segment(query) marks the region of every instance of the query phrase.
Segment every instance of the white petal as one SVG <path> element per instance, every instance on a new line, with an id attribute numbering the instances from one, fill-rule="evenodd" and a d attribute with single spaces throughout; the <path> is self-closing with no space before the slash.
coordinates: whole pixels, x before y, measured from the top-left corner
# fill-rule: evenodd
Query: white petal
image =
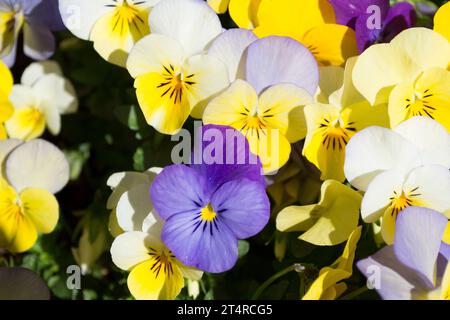
<path id="1" fill-rule="evenodd" d="M 388 171 L 387 171 L 380 174 L 371 182 L 363 198 L 361 206 L 361 214 L 364 221 L 368 223 L 375 222 L 384 212 L 386 208 L 391 202 L 390 198 L 394 196 L 394 192 L 401 196 L 403 191 L 403 187 L 406 177 L 405 173 L 393 169 Z"/>
<path id="2" fill-rule="evenodd" d="M 52 193 L 57 193 L 66 185 L 69 180 L 69 164 L 64 155 L 56 146 L 44 140 L 36 139 L 21 145 L 11 152 L 7 158 L 5 164 L 5 171 L 7 179 L 12 186 L 19 192 L 28 187 L 42 189 L 44 189 Z"/>
<path id="3" fill-rule="evenodd" d="M 114 10 L 114 7 L 108 6 L 112 2 L 105 0 L 59 0 L 59 8 L 61 16 L 66 27 L 77 37 L 85 40 L 89 40 L 91 30 L 98 19 L 108 12 Z"/>
<path id="4" fill-rule="evenodd" d="M 418 198 L 420 202 L 423 202 L 422 206 L 430 208 L 443 213 L 450 209 L 450 172 L 446 167 L 437 165 L 424 165 L 426 166 L 421 166 L 412 170 L 408 176 L 404 186 L 404 190 L 412 190 L 417 189 L 413 192 L 419 194 Z"/>
<path id="5" fill-rule="evenodd" d="M 56 135 L 60 134 L 61 126 L 61 116 L 57 109 L 55 108 L 49 108 L 49 107 L 44 109 L 44 113 L 47 127 L 51 133 L 51 134 Z"/>
<path id="6" fill-rule="evenodd" d="M 163 67 L 162 66 L 171 64 L 178 66 L 182 64 L 185 58 L 185 53 L 180 43 L 169 37 L 155 34 L 151 34 L 143 38 L 135 44 L 129 55 L 127 62 L 127 69 L 133 78 L 152 72 L 160 72 Z"/>
<path id="7" fill-rule="evenodd" d="M 133 267 L 140 263 L 149 259 L 148 251 L 145 245 L 145 241 L 147 234 L 143 232 L 127 232 L 120 235 L 116 238 L 112 244 L 110 252 L 111 252 L 112 260 L 117 267 L 124 270 L 129 270 Z"/>
<path id="8" fill-rule="evenodd" d="M 78 109 L 78 101 L 75 92 L 75 90 L 70 82 L 65 78 L 55 74 L 49 74 L 39 79 L 35 84 L 33 88 L 36 97 L 39 97 L 40 105 L 45 113 L 48 108 L 55 109 L 59 114 L 72 113 Z"/>
<path id="9" fill-rule="evenodd" d="M 141 231 L 142 229 L 144 219 L 153 211 L 153 205 L 151 201 L 149 190 L 152 183 L 143 183 L 132 187 L 122 194 L 116 208 L 117 220 L 121 228 L 126 231 Z"/>
<path id="10" fill-rule="evenodd" d="M 424 164 L 438 164 L 450 168 L 450 135 L 446 129 L 446 128 L 436 121 L 426 117 L 414 117 L 398 125 L 394 130 L 394 131 L 401 135 L 415 145 L 420 151 L 422 160 Z"/>
<path id="11" fill-rule="evenodd" d="M 22 140 L 16 139 L 6 139 L 8 140 L 4 140 L 0 141 L 0 169 L 3 165 L 3 162 L 5 158 L 9 155 L 10 152 L 20 145 L 24 143 Z"/>
<path id="12" fill-rule="evenodd" d="M 38 103 L 38 99 L 36 98 L 35 93 L 33 89 L 27 86 L 21 85 L 14 85 L 10 94 L 9 98 L 15 109 L 19 109 L 33 107 L 37 107 Z"/>
<path id="13" fill-rule="evenodd" d="M 165 35 L 171 37 L 181 43 L 187 55 L 189 56 L 203 52 L 209 43 L 222 32 L 222 27 L 219 18 L 212 8 L 209 7 L 206 2 L 199 0 L 165 0 L 158 3 L 152 10 L 149 18 L 150 28 L 152 33 Z"/>
<path id="14" fill-rule="evenodd" d="M 50 74 L 54 74 L 62 76 L 62 72 L 60 67 L 58 63 L 54 61 L 44 61 L 40 62 L 36 62 L 29 65 L 24 71 L 21 78 L 21 84 L 32 87 L 36 82 L 38 80 L 45 75 Z"/>
<path id="15" fill-rule="evenodd" d="M 419 155 L 418 151 L 413 144 L 398 134 L 388 129 L 380 127 L 370 127 L 361 131 L 353 136 L 346 148 L 346 155 L 344 167 L 345 176 L 350 183 L 359 190 L 366 191 L 370 183 L 377 175 L 386 170 L 399 167 L 406 172 L 419 164 Z"/>
<path id="16" fill-rule="evenodd" d="M 248 46 L 253 42 L 258 39 L 252 31 L 243 29 L 230 29 L 217 37 L 213 42 L 208 51 L 208 55 L 213 56 L 221 60 L 227 65 L 229 73 L 230 81 L 233 81 L 237 79 L 243 79 L 245 75 L 244 65 L 245 63 L 245 52 Z"/>

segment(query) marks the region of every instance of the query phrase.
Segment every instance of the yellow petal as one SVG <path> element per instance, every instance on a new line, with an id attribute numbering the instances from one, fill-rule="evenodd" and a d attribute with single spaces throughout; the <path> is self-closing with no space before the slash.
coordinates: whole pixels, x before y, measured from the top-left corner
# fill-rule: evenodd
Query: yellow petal
<path id="1" fill-rule="evenodd" d="M 279 130 L 281 134 L 286 136 L 290 143 L 294 143 L 306 137 L 306 121 L 304 115 L 304 106 L 312 102 L 312 98 L 307 91 L 290 84 L 279 84 L 269 88 L 262 93 L 259 100 L 258 113 L 260 116 L 269 127 Z"/>
<path id="2" fill-rule="evenodd" d="M 221 14 L 225 13 L 227 11 L 230 0 L 207 0 L 208 4 L 216 13 Z"/>
<path id="3" fill-rule="evenodd" d="M 415 116 L 426 116 L 436 120 L 443 125 L 450 131 L 450 99 L 450 71 L 440 68 L 433 68 L 422 73 L 415 83 L 404 83 L 400 84 L 393 89 L 389 101 L 389 114 L 391 122 L 391 127 L 395 127 L 402 122 Z"/>
<path id="4" fill-rule="evenodd" d="M 446 300 L 450 300 L 450 263 L 448 263 L 442 279 L 442 281 L 441 288 L 442 286 L 441 293 L 441 299 Z"/>
<path id="5" fill-rule="evenodd" d="M 442 6 L 439 9 L 435 15 L 434 20 L 434 30 L 439 33 L 443 35 L 447 38 L 448 41 L 450 41 L 450 3 L 447 3 Z"/>
<path id="6" fill-rule="evenodd" d="M 382 220 L 381 227 L 381 231 L 383 239 L 386 244 L 391 245 L 394 243 L 395 232 L 396 228 L 396 221 L 397 215 L 392 212 L 392 210 L 388 209 L 387 209 L 384 214 Z"/>
<path id="7" fill-rule="evenodd" d="M 124 3 L 124 5 L 120 5 L 97 21 L 91 32 L 90 38 L 94 43 L 94 47 L 101 56 L 106 60 L 114 64 L 124 67 L 129 53 L 136 42 L 150 33 L 148 22 L 149 8 L 142 9 L 136 6 Z"/>
<path id="8" fill-rule="evenodd" d="M 306 32 L 301 41 L 314 55 L 319 64 L 323 66 L 332 65 L 343 66 L 348 58 L 358 55 L 358 51 L 355 32 L 350 28 L 345 26 L 334 24 L 323 24 L 313 28 Z"/>
<path id="9" fill-rule="evenodd" d="M 358 226 L 351 234 L 348 239 L 342 255 L 337 260 L 333 265 L 337 265 L 337 269 L 345 270 L 351 274 L 353 269 L 353 264 L 355 256 L 356 247 L 361 237 L 362 227 Z"/>
<path id="10" fill-rule="evenodd" d="M 322 191 L 321 200 L 316 211 L 318 218 L 315 224 L 303 234 L 299 238 L 312 244 L 324 246 L 336 245 L 346 241 L 358 225 L 362 196 L 356 191 L 334 180 L 326 180 L 322 186 Z"/>
<path id="11" fill-rule="evenodd" d="M 13 188 L 3 184 L 0 188 L 0 247 L 5 248 L 11 252 L 18 253 L 26 251 L 33 246 L 37 239 L 37 231 L 31 219 L 21 211 L 21 207 L 17 203 L 17 195 Z"/>
<path id="12" fill-rule="evenodd" d="M 443 241 L 450 245 L 450 222 L 449 222 L 446 227 L 442 241 Z"/>
<path id="13" fill-rule="evenodd" d="M 231 17 L 236 24 L 241 28 L 248 29 L 252 29 L 258 26 L 258 15 L 259 7 L 262 1 L 263 0 L 230 0 L 229 9 Z"/>
<path id="14" fill-rule="evenodd" d="M 277 215 L 276 222 L 276 227 L 279 231 L 286 232 L 305 231 L 312 227 L 316 221 L 318 217 L 317 213 L 317 205 L 309 205 L 305 206 L 290 206 L 284 209 Z"/>
<path id="15" fill-rule="evenodd" d="M 13 86 L 13 78 L 11 73 L 7 66 L 1 61 L 0 62 L 0 81 L 2 84 L 0 88 L 0 101 L 4 99 L 6 100 L 8 97 L 11 90 Z"/>
<path id="16" fill-rule="evenodd" d="M 6 127 L 9 137 L 28 141 L 29 140 L 36 138 L 42 135 L 45 129 L 46 122 L 44 114 L 39 110 L 35 108 L 23 108 L 15 110 L 13 115 L 6 123 Z"/>
<path id="17" fill-rule="evenodd" d="M 337 66 L 326 66 L 324 67 L 320 67 L 319 70 L 320 74 L 319 79 L 319 89 L 315 97 L 316 101 L 320 103 L 327 104 L 329 103 L 329 99 L 330 95 L 342 87 L 344 82 L 344 68 Z"/>
<path id="18" fill-rule="evenodd" d="M 307 1 L 289 0 L 264 0 L 260 5 L 258 13 L 258 21 L 259 25 L 255 30 L 255 34 L 259 37 L 264 37 L 272 35 L 288 36 L 297 40 L 301 41 L 306 32 L 316 26 L 326 23 L 335 23 L 335 17 L 333 7 L 329 4 L 327 0 L 311 0 Z"/>
<path id="19" fill-rule="evenodd" d="M 326 267 L 322 269 L 319 276 L 312 284 L 305 295 L 303 296 L 302 300 L 320 300 L 324 298 L 330 298 L 326 296 L 328 295 L 323 296 L 327 291 L 328 289 L 332 287 L 337 283 L 341 281 L 350 277 L 351 273 L 343 270 Z"/>
<path id="20" fill-rule="evenodd" d="M 0 123 L 2 123 L 8 120 L 13 115 L 14 111 L 14 109 L 12 105 L 9 101 L 5 100 L 2 100 L 0 97 Z"/>
<path id="21" fill-rule="evenodd" d="M 46 234 L 52 232 L 56 226 L 59 216 L 59 206 L 55 197 L 48 191 L 41 189 L 34 189 L 28 188 L 21 192 L 20 196 L 22 207 L 22 213 L 32 221 L 38 232 Z"/>

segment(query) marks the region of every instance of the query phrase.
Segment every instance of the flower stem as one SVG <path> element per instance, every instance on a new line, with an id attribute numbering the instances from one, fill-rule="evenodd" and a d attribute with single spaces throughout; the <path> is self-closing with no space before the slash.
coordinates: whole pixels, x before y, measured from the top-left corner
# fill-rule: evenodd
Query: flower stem
<path id="1" fill-rule="evenodd" d="M 252 300 L 257 300 L 266 288 L 272 284 L 275 281 L 281 277 L 293 271 L 302 272 L 305 268 L 299 264 L 294 264 L 280 271 L 268 279 L 263 283 L 260 286 L 255 292 L 251 299 Z"/>

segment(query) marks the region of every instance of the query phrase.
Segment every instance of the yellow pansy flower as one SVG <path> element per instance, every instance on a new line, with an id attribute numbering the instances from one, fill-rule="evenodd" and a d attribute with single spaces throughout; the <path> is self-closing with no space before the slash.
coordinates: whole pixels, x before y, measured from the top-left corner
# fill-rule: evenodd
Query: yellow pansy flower
<path id="1" fill-rule="evenodd" d="M 0 140 L 6 139 L 7 137 L 6 131 L 4 127 L 4 122 L 8 120 L 12 115 L 14 111 L 12 106 L 9 100 L 9 96 L 13 86 L 13 78 L 11 73 L 7 66 L 2 62 L 0 60 L 0 81 L 2 84 L 0 88 Z"/>
<path id="2" fill-rule="evenodd" d="M 362 199 L 362 195 L 349 187 L 334 180 L 328 180 L 323 183 L 321 190 L 321 199 L 318 204 L 302 206 L 291 206 L 284 209 L 279 213 L 276 219 L 276 226 L 279 231 L 286 232 L 305 232 L 298 238 L 304 241 L 321 246 L 327 246 L 336 245 L 346 241 L 351 233 L 358 226 L 359 216 L 359 211 Z"/>
<path id="3" fill-rule="evenodd" d="M 38 233 L 51 233 L 56 226 L 59 215 L 59 206 L 54 194 L 63 188 L 69 178 L 69 165 L 63 153 L 53 145 L 40 139 L 26 143 L 16 140 L 7 140 L 0 142 L 0 160 L 5 172 L 0 181 L 0 247 L 4 248 L 11 252 L 18 253 L 26 251 L 32 247 L 38 238 Z"/>
<path id="4" fill-rule="evenodd" d="M 439 33 L 443 35 L 447 38 L 448 41 L 450 41 L 450 3 L 447 3 L 442 6 L 439 9 L 435 15 L 434 20 L 434 30 Z"/>
<path id="5" fill-rule="evenodd" d="M 253 87 L 244 80 L 236 80 L 228 89 L 210 102 L 205 110 L 203 118 L 204 123 L 230 126 L 242 132 L 249 142 L 251 152 L 259 156 L 266 174 L 271 173 L 280 168 L 288 161 L 291 151 L 291 144 L 305 138 L 306 131 L 303 107 L 313 100 L 306 90 L 290 84 L 281 84 L 272 86 L 263 91 L 259 96 Z"/>
<path id="6" fill-rule="evenodd" d="M 134 44 L 142 38 L 150 33 L 150 28 L 148 19 L 151 8 L 157 4 L 160 0 L 148 0 L 144 1 L 134 0 L 119 0 L 115 1 L 101 0 L 59 0 L 59 7 L 61 16 L 66 27 L 76 36 L 82 39 L 92 41 L 97 52 L 106 60 L 114 64 L 124 67 L 129 53 Z"/>
<path id="7" fill-rule="evenodd" d="M 168 0 L 161 2 L 153 8 L 150 18 L 153 33 L 143 38 L 133 47 L 127 62 L 127 69 L 135 80 L 135 84 L 137 99 L 146 119 L 147 123 L 163 134 L 176 134 L 190 115 L 196 118 L 201 118 L 207 103 L 211 98 L 229 85 L 229 75 L 226 65 L 217 58 L 205 54 L 206 46 L 223 31 L 218 16 L 205 2 L 192 0 Z"/>
<path id="8" fill-rule="evenodd" d="M 305 114 L 308 131 L 303 151 L 303 155 L 321 171 L 321 180 L 333 179 L 341 182 L 345 181 L 344 169 L 345 151 L 347 145 L 355 133 L 367 127 L 374 125 L 385 126 L 389 125 L 386 105 L 378 105 L 374 107 L 358 93 L 353 84 L 352 73 L 356 58 L 350 58 L 347 63 L 345 70 L 338 67 L 322 67 L 319 86 L 319 91 L 316 96 L 316 103 L 305 106 Z"/>
<path id="9" fill-rule="evenodd" d="M 241 28 L 248 29 L 252 29 L 258 26 L 258 17 L 257 17 L 259 6 L 263 0 L 208 0 L 208 4 L 218 13 L 221 14 L 225 13 L 228 9 L 231 17 L 236 24 Z"/>
<path id="10" fill-rule="evenodd" d="M 448 68 L 450 64 L 450 42 L 440 34 L 425 28 L 412 28 L 402 32 L 388 44 L 379 44 L 372 46 L 363 53 L 358 59 L 353 72 L 354 83 L 359 92 L 373 105 L 379 103 L 389 103 L 388 109 L 391 128 L 395 127 L 402 122 L 415 116 L 425 116 L 436 120 L 450 130 L 450 110 L 448 106 L 450 102 L 450 72 Z"/>
<path id="11" fill-rule="evenodd" d="M 353 270 L 353 265 L 357 244 L 361 236 L 362 227 L 360 226 L 353 231 L 349 237 L 342 256 L 340 257 L 329 267 L 322 268 L 319 273 L 319 277 L 314 281 L 305 295 L 303 296 L 302 300 L 334 300 L 338 298 L 347 290 L 347 286 L 342 281 L 351 277 Z"/>
<path id="12" fill-rule="evenodd" d="M 22 75 L 21 83 L 13 86 L 10 97 L 11 102 L 14 107 L 14 113 L 5 124 L 7 132 L 9 137 L 24 140 L 30 140 L 38 137 L 42 135 L 47 127 L 53 135 L 59 134 L 61 127 L 61 115 L 75 112 L 78 107 L 78 102 L 75 91 L 70 81 L 63 77 L 62 72 L 59 66 L 56 62 L 49 61 L 33 63 L 26 69 Z"/>
<path id="13" fill-rule="evenodd" d="M 309 48 L 321 65 L 343 65 L 348 58 L 354 56 L 358 55 L 358 51 L 355 32 L 350 28 L 346 26 L 336 24 L 336 20 L 333 8 L 326 0 L 311 0 L 307 1 L 289 0 L 262 0 L 257 9 L 257 21 L 258 25 L 254 30 L 255 34 L 260 37 L 264 37 L 272 35 L 289 36 L 299 41 Z M 244 6 L 241 10 L 247 10 Z"/>

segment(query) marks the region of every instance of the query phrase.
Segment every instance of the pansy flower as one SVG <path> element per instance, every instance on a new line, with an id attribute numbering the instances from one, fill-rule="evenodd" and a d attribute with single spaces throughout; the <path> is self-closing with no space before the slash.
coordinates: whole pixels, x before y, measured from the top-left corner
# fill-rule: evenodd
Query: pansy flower
<path id="1" fill-rule="evenodd" d="M 416 18 L 415 10 L 413 5 L 407 2 L 400 2 L 390 7 L 389 0 L 328 0 L 333 5 L 336 16 L 337 23 L 348 26 L 355 30 L 356 34 L 359 51 L 362 52 L 374 43 L 390 42 L 394 37 L 404 30 L 414 26 Z"/>
<path id="2" fill-rule="evenodd" d="M 229 85 L 228 72 L 224 63 L 218 59 L 204 54 L 206 46 L 223 31 L 217 14 L 203 1 L 197 0 L 165 0 L 156 5 L 151 12 L 149 19 L 152 33 L 139 41 L 133 48 L 129 56 L 127 63 L 128 70 L 135 80 L 136 94 L 141 108 L 148 124 L 160 132 L 166 134 L 176 134 L 190 115 L 196 118 L 201 118 L 206 104 L 211 98 Z"/>
<path id="3" fill-rule="evenodd" d="M 404 208 L 411 206 L 418 206 L 431 208 L 448 216 L 450 207 L 450 202 L 449 198 L 450 190 L 450 136 L 446 129 L 435 121 L 424 117 L 415 117 L 401 124 L 393 130 L 379 127 L 371 127 L 364 130 L 355 135 L 347 147 L 347 152 L 344 169 L 347 178 L 352 185 L 361 190 L 366 191 L 361 206 L 361 215 L 365 222 L 372 223 L 382 218 L 381 230 L 384 241 L 389 244 L 393 244 L 396 227 L 396 220 Z"/>
<path id="4" fill-rule="evenodd" d="M 391 125 L 393 127 L 414 116 L 426 116 L 436 120 L 450 130 L 450 110 L 448 106 L 450 102 L 450 72 L 447 68 L 450 62 L 450 42 L 441 34 L 425 28 L 412 28 L 402 32 L 388 44 L 376 44 L 367 49 L 358 59 L 354 68 L 353 75 L 354 85 L 363 96 L 373 105 L 388 102 L 388 108 Z"/>
<path id="5" fill-rule="evenodd" d="M 344 182 L 345 178 L 343 169 L 346 150 L 346 146 L 355 134 L 361 130 L 373 125 L 384 126 L 389 126 L 387 110 L 387 105 L 371 106 L 367 100 L 358 93 L 353 84 L 352 73 L 356 58 L 350 58 L 347 62 L 345 71 L 339 67 L 332 66 L 320 68 L 320 73 L 319 91 L 316 95 L 315 103 L 305 106 L 305 115 L 307 127 L 307 135 L 302 154 L 321 171 L 321 180 L 332 179 Z"/>
<path id="6" fill-rule="evenodd" d="M 0 247 L 15 253 L 27 251 L 33 246 L 37 239 L 39 233 L 47 234 L 52 232 L 56 226 L 59 215 L 59 206 L 54 194 L 58 192 L 65 186 L 69 179 L 69 165 L 64 155 L 57 147 L 50 143 L 39 139 L 24 143 L 19 140 L 9 139 L 0 142 L 0 162 L 3 168 L 0 180 Z"/>
<path id="7" fill-rule="evenodd" d="M 245 138 L 237 131 L 229 127 L 215 126 L 203 126 L 201 130 L 201 164 L 186 165 L 180 164 L 167 167 L 155 178 L 150 190 L 151 197 L 156 211 L 165 222 L 163 227 L 162 236 L 163 241 L 177 258 L 185 264 L 207 272 L 216 273 L 225 272 L 234 266 L 238 257 L 238 240 L 252 237 L 261 231 L 268 222 L 270 213 L 270 203 L 265 191 L 265 183 L 261 175 L 262 165 L 250 152 Z M 194 155 L 198 152 L 197 146 Z"/>
<path id="8" fill-rule="evenodd" d="M 78 102 L 75 91 L 70 81 L 63 77 L 60 67 L 56 62 L 48 61 L 32 63 L 24 72 L 21 79 L 21 84 L 14 85 L 11 92 L 10 99 L 15 111 L 12 116 L 6 123 L 6 129 L 9 137 L 25 140 L 29 140 L 41 136 L 47 127 L 53 135 L 58 135 L 61 129 L 61 115 L 75 112 L 78 107 Z"/>
<path id="9" fill-rule="evenodd" d="M 10 67 L 14 65 L 16 57 L 19 37 L 21 30 L 23 30 L 24 46 L 24 54 L 35 60 L 45 60 L 52 56 L 55 50 L 55 40 L 52 31 L 56 31 L 64 28 L 57 8 L 58 4 L 57 0 L 0 0 L 0 58 Z"/>
<path id="10" fill-rule="evenodd" d="M 319 203 L 310 205 L 300 206 L 290 206 L 284 209 L 277 215 L 276 222 L 276 226 L 279 231 L 286 232 L 303 232 L 298 239 L 320 246 L 327 246 L 336 245 L 346 241 L 357 226 L 359 221 L 360 209 L 362 198 L 360 193 L 345 185 L 335 180 L 328 180 L 323 183 L 321 190 L 321 198 Z"/>
<path id="11" fill-rule="evenodd" d="M 448 247 L 441 242 L 442 237 L 448 220 L 438 212 L 429 209 L 417 207 L 411 207 L 402 211 L 398 218 L 397 225 L 397 231 L 393 245 L 384 247 L 373 255 L 357 263 L 357 267 L 368 279 L 370 284 L 380 295 L 384 300 L 450 300 L 450 259 Z"/>
<path id="12" fill-rule="evenodd" d="M 207 54 L 219 58 L 227 64 L 231 79 L 236 79 L 229 88 L 212 100 L 204 111 L 203 120 L 205 124 L 216 124 L 230 126 L 242 132 L 248 139 L 252 152 L 260 157 L 266 173 L 271 173 L 283 166 L 288 161 L 291 151 L 291 144 L 303 139 L 306 135 L 306 124 L 303 112 L 304 106 L 312 102 L 312 96 L 317 88 L 318 78 L 318 69 L 313 57 L 304 46 L 292 39 L 285 37 L 269 37 L 257 40 L 250 31 L 241 29 L 232 29 L 221 34 L 212 44 Z"/>
<path id="13" fill-rule="evenodd" d="M 14 111 L 12 106 L 9 100 L 9 96 L 11 91 L 13 87 L 13 78 L 11 73 L 7 66 L 2 62 L 0 60 L 0 82 L 3 84 L 0 88 L 0 140 L 6 139 L 7 135 L 6 131 L 4 127 L 4 122 L 8 120 L 12 115 Z"/>
<path id="14" fill-rule="evenodd" d="M 175 299 L 185 285 L 184 279 L 199 280 L 202 276 L 202 272 L 182 264 L 165 245 L 161 240 L 161 233 L 162 221 L 154 210 L 148 191 L 154 179 L 161 170 L 157 168 L 153 168 L 143 173 L 133 172 L 116 173 L 108 179 L 108 184 L 113 187 L 113 191 L 108 201 L 108 208 L 114 208 L 113 213 L 116 217 L 122 233 L 116 237 L 111 247 L 112 260 L 117 267 L 130 272 L 127 283 L 130 291 L 135 298 L 140 300 Z"/>
<path id="15" fill-rule="evenodd" d="M 208 0 L 208 3 L 217 13 L 222 14 L 229 10 L 230 15 L 235 23 L 241 28 L 250 29 L 257 27 L 258 23 L 258 9 L 260 4 L 263 0 Z"/>
<path id="16" fill-rule="evenodd" d="M 360 240 L 362 228 L 361 225 L 353 230 L 348 239 L 346 245 L 342 254 L 331 266 L 322 268 L 317 279 L 311 284 L 307 292 L 302 298 L 302 300 L 334 300 L 340 297 L 347 289 L 347 285 L 342 281 L 351 277 L 353 270 L 353 264 L 358 241 Z"/>
<path id="17" fill-rule="evenodd" d="M 150 33 L 150 29 L 148 18 L 151 8 L 161 0 L 98 0 L 94 1 L 88 0 L 59 0 L 60 13 L 67 28 L 77 37 L 86 40 L 92 41 L 95 49 L 104 59 L 114 64 L 125 67 L 128 55 L 132 47 L 142 38 Z"/>
<path id="18" fill-rule="evenodd" d="M 355 32 L 347 26 L 336 24 L 336 18 L 332 5 L 326 0 L 310 0 L 306 1 L 290 0 L 262 0 L 257 7 L 257 27 L 253 30 L 258 37 L 264 37 L 273 35 L 282 36 L 287 36 L 296 39 L 307 47 L 314 55 L 320 65 L 343 65 L 348 58 L 357 55 L 358 51 Z M 244 10 L 241 14 L 246 14 Z"/>
<path id="19" fill-rule="evenodd" d="M 446 37 L 449 42 L 450 40 L 450 3 L 445 3 L 447 4 L 442 5 L 436 13 L 434 19 L 434 30 L 439 33 Z"/>

